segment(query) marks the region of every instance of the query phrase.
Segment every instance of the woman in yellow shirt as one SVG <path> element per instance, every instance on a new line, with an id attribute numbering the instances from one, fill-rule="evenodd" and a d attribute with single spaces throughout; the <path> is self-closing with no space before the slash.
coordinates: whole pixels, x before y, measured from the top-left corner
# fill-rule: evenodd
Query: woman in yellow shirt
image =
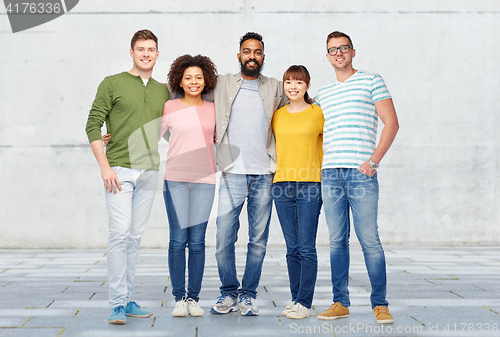
<path id="1" fill-rule="evenodd" d="M 322 158 L 322 139 L 324 119 L 321 108 L 313 104 L 307 92 L 310 86 L 310 74 L 303 65 L 293 65 L 283 74 L 284 90 L 290 100 L 289 104 L 275 112 L 272 123 L 273 130 L 276 140 L 277 164 L 272 193 L 278 215 L 287 247 L 287 264 L 292 297 L 292 301 L 285 309 L 282 314 L 290 318 L 299 319 L 308 317 L 314 293 L 317 271 L 316 236 L 320 211 L 322 204 L 320 183 Z"/>

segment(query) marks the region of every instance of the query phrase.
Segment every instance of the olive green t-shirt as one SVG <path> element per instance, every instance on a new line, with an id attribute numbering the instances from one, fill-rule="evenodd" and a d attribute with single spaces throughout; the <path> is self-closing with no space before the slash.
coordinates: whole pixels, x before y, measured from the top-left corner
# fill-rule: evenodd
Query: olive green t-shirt
<path id="1" fill-rule="evenodd" d="M 111 167 L 117 166 L 158 171 L 160 160 L 158 150 L 158 144 L 161 120 L 165 102 L 169 99 L 169 92 L 167 86 L 158 82 L 151 77 L 145 86 L 140 76 L 136 76 L 126 72 L 106 77 L 99 86 L 87 120 L 86 131 L 89 142 L 102 139 L 101 132 L 102 125 L 106 122 L 107 133 L 112 135 L 106 149 L 106 156 Z"/>

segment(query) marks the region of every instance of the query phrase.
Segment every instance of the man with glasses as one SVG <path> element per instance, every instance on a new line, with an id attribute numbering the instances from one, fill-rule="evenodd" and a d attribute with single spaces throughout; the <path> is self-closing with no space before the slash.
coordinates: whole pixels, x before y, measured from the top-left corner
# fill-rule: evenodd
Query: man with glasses
<path id="1" fill-rule="evenodd" d="M 324 209 L 330 236 L 330 254 L 333 291 L 333 303 L 329 309 L 317 316 L 321 320 L 332 320 L 349 316 L 350 301 L 348 287 L 349 263 L 350 209 L 352 212 L 354 229 L 361 245 L 371 285 L 371 305 L 378 323 L 386 324 L 395 322 L 387 307 L 385 256 L 378 234 L 377 217 L 379 190 L 377 178 L 377 170 L 380 162 L 390 147 L 399 128 L 398 121 L 392 99 L 383 80 L 380 75 L 354 69 L 351 63 L 356 54 L 350 37 L 344 33 L 336 31 L 327 36 L 327 58 L 334 68 L 336 75 L 336 80 L 320 89 L 315 101 L 321 106 L 325 117 L 323 149 L 324 153 L 321 178 Z M 378 146 L 376 145 L 378 118 L 385 124 Z"/>

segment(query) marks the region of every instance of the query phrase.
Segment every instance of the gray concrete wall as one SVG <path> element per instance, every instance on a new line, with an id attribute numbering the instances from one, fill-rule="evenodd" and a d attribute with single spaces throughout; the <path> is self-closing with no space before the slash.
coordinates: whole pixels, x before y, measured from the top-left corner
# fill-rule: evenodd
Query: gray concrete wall
<path id="1" fill-rule="evenodd" d="M 258 31 L 264 36 L 266 59 L 264 74 L 279 78 L 290 64 L 304 64 L 309 68 L 313 81 L 310 93 L 314 96 L 319 88 L 334 79 L 334 71 L 325 58 L 325 37 L 333 30 L 346 31 L 352 38 L 356 49 L 355 68 L 378 72 L 383 76 L 393 97 L 400 121 L 400 132 L 379 170 L 380 192 L 379 228 L 383 242 L 393 244 L 500 244 L 499 154 L 500 50 L 497 44 L 500 30 L 500 2 L 455 0 L 441 1 L 332 1 L 260 0 L 166 1 L 82 0 L 70 13 L 39 27 L 13 34 L 3 6 L 0 13 L 0 248 L 101 248 L 107 245 L 107 219 L 100 171 L 88 144 L 84 129 L 88 112 L 98 85 L 105 76 L 130 69 L 129 42 L 135 30 L 150 28 L 159 38 L 160 55 L 153 76 L 164 83 L 171 61 L 185 53 L 208 55 L 214 60 L 220 73 L 237 72 L 238 39 L 247 31 Z M 168 247 L 168 228 L 160 186 L 150 221 L 143 239 L 142 247 Z M 273 215 L 270 244 L 284 244 L 277 217 Z M 207 244 L 215 245 L 215 204 L 207 235 Z M 319 244 L 328 244 L 326 224 L 322 216 L 318 237 Z M 246 229 L 244 222 L 239 243 L 244 245 Z M 165 154 L 167 145 L 163 142 L 160 147 Z"/>

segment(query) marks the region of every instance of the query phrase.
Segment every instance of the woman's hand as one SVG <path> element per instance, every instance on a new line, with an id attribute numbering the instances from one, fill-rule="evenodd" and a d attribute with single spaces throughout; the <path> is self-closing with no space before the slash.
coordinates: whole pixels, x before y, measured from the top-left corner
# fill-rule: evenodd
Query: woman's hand
<path id="1" fill-rule="evenodd" d="M 111 135 L 109 134 L 105 134 L 102 139 L 103 139 L 104 145 L 107 146 L 107 144 L 108 144 L 111 137 Z"/>

